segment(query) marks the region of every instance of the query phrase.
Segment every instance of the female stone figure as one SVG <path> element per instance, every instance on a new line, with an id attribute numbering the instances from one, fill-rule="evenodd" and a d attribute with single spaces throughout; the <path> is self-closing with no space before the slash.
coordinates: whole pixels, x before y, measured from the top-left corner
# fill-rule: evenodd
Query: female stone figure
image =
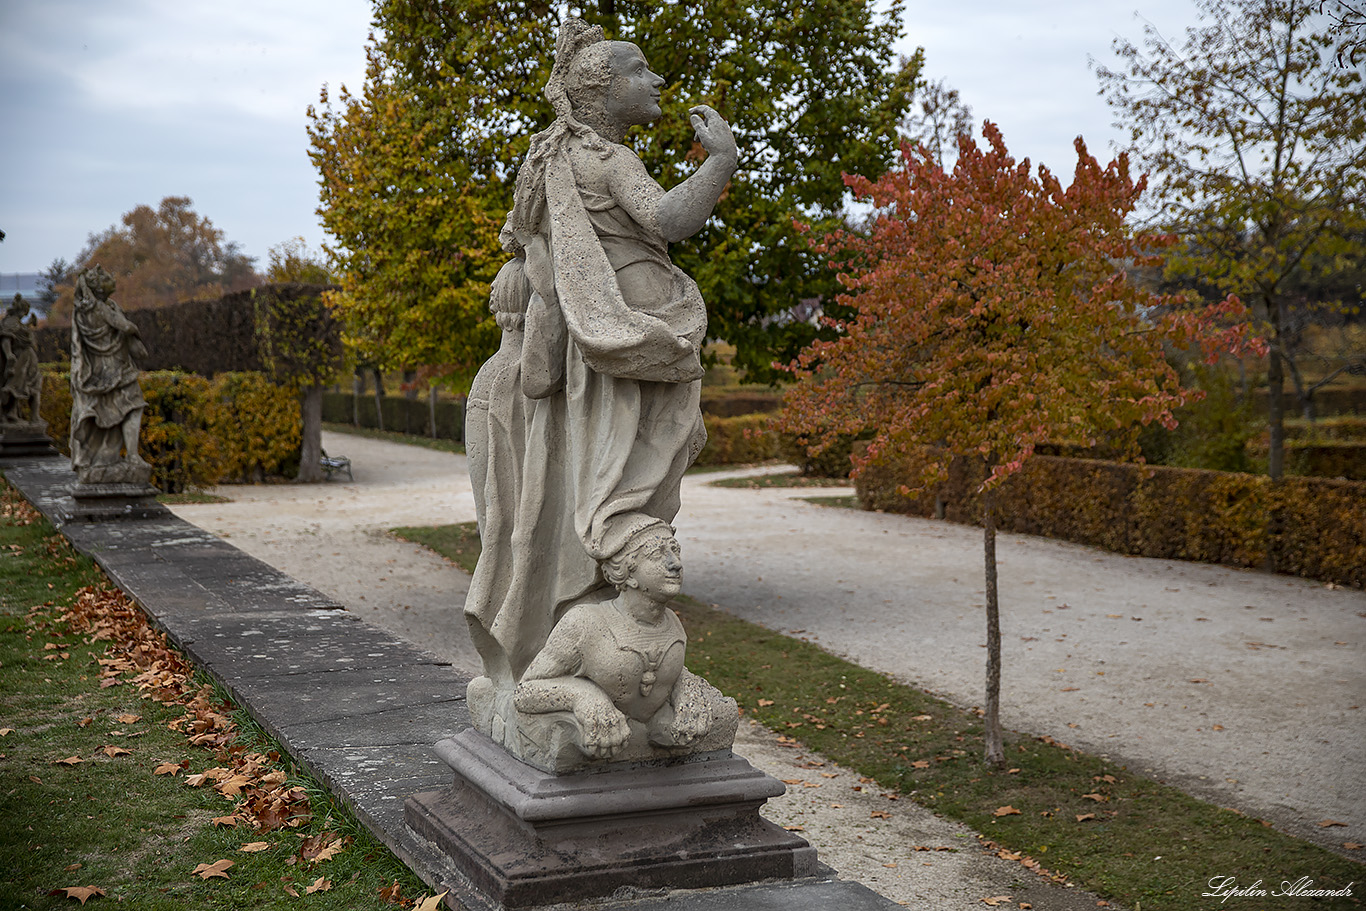
<path id="1" fill-rule="evenodd" d="M 554 69 L 544 92 L 558 115 L 553 125 L 535 137 L 517 178 L 515 204 L 503 233 L 504 248 L 522 258 L 530 291 L 522 339 L 520 385 L 526 413 L 518 428 L 525 450 L 514 477 L 484 501 L 483 551 L 466 604 L 467 618 L 486 670 L 468 689 L 474 724 L 520 756 L 524 743 L 512 695 L 570 606 L 612 596 L 599 565 L 618 554 L 643 529 L 671 522 L 677 512 L 680 478 L 706 442 L 700 412 L 700 347 L 706 331 L 706 308 L 694 282 L 669 262 L 666 246 L 701 229 L 737 164 L 737 150 L 728 126 L 708 106 L 693 107 L 690 120 L 709 158 L 686 180 L 666 193 L 622 141 L 629 127 L 658 120 L 661 78 L 651 72 L 635 44 L 604 41 L 601 30 L 571 18 L 560 29 Z M 497 481 L 490 464 L 484 488 Z"/>
<path id="2" fill-rule="evenodd" d="M 680 592 L 682 566 L 678 543 L 669 527 L 658 523 L 639 530 L 617 555 L 604 563 L 604 574 L 617 593 L 608 601 L 590 601 L 570 607 L 552 630 L 548 641 L 527 670 L 515 694 L 516 709 L 527 715 L 558 714 L 572 735 L 560 744 L 554 735 L 533 738 L 554 755 L 572 745 L 590 757 L 605 759 L 618 755 L 633 740 L 666 749 L 690 747 L 713 729 L 712 704 L 720 699 L 708 683 L 684 668 L 686 636 L 677 615 L 665 605 Z"/>
<path id="3" fill-rule="evenodd" d="M 0 323 L 0 423 L 40 422 L 39 399 L 42 382 L 33 330 L 26 322 L 31 308 L 20 294 L 16 294 Z"/>
<path id="4" fill-rule="evenodd" d="M 83 270 L 77 280 L 71 339 L 72 406 L 70 440 L 73 466 L 82 484 L 147 484 L 152 468 L 138 454 L 139 433 L 145 402 L 139 386 L 137 360 L 147 354 L 138 329 L 111 298 L 116 284 L 111 275 L 99 265 Z"/>

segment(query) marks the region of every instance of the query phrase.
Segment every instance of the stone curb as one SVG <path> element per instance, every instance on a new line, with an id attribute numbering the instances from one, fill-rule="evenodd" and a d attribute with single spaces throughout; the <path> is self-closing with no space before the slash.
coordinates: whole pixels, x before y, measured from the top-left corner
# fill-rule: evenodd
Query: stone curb
<path id="1" fill-rule="evenodd" d="M 293 758 L 307 768 L 382 841 L 428 884 L 463 881 L 447 860 L 403 823 L 403 801 L 414 793 L 446 787 L 451 774 L 431 746 L 469 725 L 463 696 L 469 677 L 389 633 L 365 624 L 330 598 L 175 516 L 95 522 L 69 522 L 74 475 L 64 457 L 0 459 L 4 476 L 82 553 L 94 560 L 182 651 L 219 683 Z M 591 906 L 606 911 L 742 911 L 813 911 L 837 907 L 844 911 L 881 911 L 901 907 L 858 883 L 821 879 L 612 898 Z"/>

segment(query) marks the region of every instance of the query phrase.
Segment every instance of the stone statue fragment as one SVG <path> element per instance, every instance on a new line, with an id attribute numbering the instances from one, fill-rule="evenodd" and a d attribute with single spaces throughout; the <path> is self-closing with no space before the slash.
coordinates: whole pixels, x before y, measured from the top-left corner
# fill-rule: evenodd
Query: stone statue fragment
<path id="1" fill-rule="evenodd" d="M 138 330 L 111 297 L 116 285 L 111 275 L 99 265 L 83 270 L 77 279 L 71 338 L 71 376 L 72 406 L 70 442 L 73 466 L 81 485 L 148 485 L 152 467 L 138 455 L 138 440 L 145 402 L 139 385 L 137 361 L 147 354 Z"/>
<path id="2" fill-rule="evenodd" d="M 633 43 L 604 40 L 601 29 L 570 18 L 561 28 L 546 94 L 557 119 L 534 138 L 517 177 L 515 201 L 501 238 L 513 258 L 494 282 L 492 307 L 504 332 L 501 350 L 480 370 L 471 392 L 466 434 L 483 548 L 465 610 L 485 671 L 468 689 L 474 726 L 529 763 L 557 773 L 601 761 L 643 760 L 730 748 L 737 719 L 735 704 L 683 667 L 685 641 L 677 618 L 664 605 L 677 591 L 683 565 L 669 524 L 678 512 L 680 479 L 706 442 L 699 405 L 706 309 L 696 284 L 669 260 L 668 246 L 702 229 L 737 165 L 737 146 L 725 121 L 706 105 L 691 108 L 690 120 L 707 158 L 686 180 L 666 192 L 623 141 L 629 128 L 659 119 L 662 82 Z"/>

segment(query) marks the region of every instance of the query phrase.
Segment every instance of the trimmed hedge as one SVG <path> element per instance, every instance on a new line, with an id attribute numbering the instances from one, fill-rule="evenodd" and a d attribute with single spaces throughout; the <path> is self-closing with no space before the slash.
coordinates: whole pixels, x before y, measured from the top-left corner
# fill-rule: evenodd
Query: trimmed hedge
<path id="1" fill-rule="evenodd" d="M 777 411 L 782 405 L 782 391 L 776 390 L 731 391 L 704 388 L 701 397 L 701 408 L 704 414 L 719 417 L 734 417 L 755 414 L 765 414 Z"/>
<path id="2" fill-rule="evenodd" d="M 173 493 L 229 482 L 262 480 L 266 477 L 297 474 L 302 432 L 297 392 L 273 383 L 259 373 L 221 373 L 211 381 L 193 374 L 159 371 L 141 374 L 140 381 L 146 403 L 139 440 L 140 453 L 153 467 L 152 483 L 165 492 Z M 57 448 L 69 456 L 71 397 L 69 373 L 45 371 L 41 412 Z"/>
<path id="3" fill-rule="evenodd" d="M 461 402 L 436 402 L 436 433 L 432 432 L 430 403 L 426 397 L 411 399 L 404 397 L 384 396 L 382 405 L 385 430 L 463 442 L 464 406 Z M 360 427 L 378 429 L 374 394 L 363 394 L 357 397 L 347 393 L 325 391 L 323 395 L 322 420 L 329 423 L 354 424 L 358 415 Z"/>
<path id="4" fill-rule="evenodd" d="M 768 428 L 769 414 L 750 414 L 731 417 L 720 417 L 704 413 L 704 423 L 708 437 L 707 442 L 695 464 L 702 465 L 716 465 L 739 464 L 765 461 L 777 458 L 782 454 L 781 442 L 777 433 Z"/>
<path id="5" fill-rule="evenodd" d="M 1305 477 L 1284 479 L 1279 483 L 1254 475 L 1037 455 L 998 489 L 998 529 L 1055 538 L 1140 556 L 1198 561 L 1270 570 L 1359 588 L 1366 587 L 1366 482 Z M 955 459 L 946 482 L 916 496 L 902 495 L 897 489 L 920 473 L 915 459 L 907 459 L 895 464 L 869 465 L 854 482 L 863 508 L 926 516 L 940 515 L 953 521 L 977 523 L 980 514 L 976 490 L 984 476 L 981 464 Z"/>
<path id="6" fill-rule="evenodd" d="M 255 372 L 265 370 L 257 324 L 257 301 L 270 298 L 288 304 L 318 296 L 336 286 L 296 283 L 277 283 L 233 293 L 217 299 L 185 301 L 168 307 L 129 310 L 126 315 L 138 328 L 148 353 L 142 362 L 143 369 L 150 371 L 187 371 L 211 377 L 224 372 Z M 34 334 L 40 359 L 42 363 L 69 364 L 70 325 L 61 327 L 43 327 Z M 339 351 L 340 344 L 336 326 L 330 323 L 320 328 Z"/>

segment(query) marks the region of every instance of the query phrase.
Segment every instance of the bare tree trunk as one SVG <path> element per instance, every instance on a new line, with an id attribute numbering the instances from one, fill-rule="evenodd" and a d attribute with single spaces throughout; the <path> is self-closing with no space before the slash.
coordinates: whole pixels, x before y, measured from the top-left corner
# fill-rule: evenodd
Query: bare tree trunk
<path id="1" fill-rule="evenodd" d="M 312 384 L 305 387 L 302 394 L 301 410 L 302 414 L 302 440 L 299 472 L 296 480 L 305 483 L 316 483 L 324 480 L 321 468 L 321 425 L 323 386 L 319 384 Z"/>
<path id="2" fill-rule="evenodd" d="M 374 395 L 377 418 L 377 427 L 380 431 L 384 431 L 383 400 L 384 396 L 383 381 L 380 371 L 376 367 L 373 371 L 374 382 L 375 386 Z"/>
<path id="3" fill-rule="evenodd" d="M 1268 475 L 1273 480 L 1281 479 L 1283 472 L 1284 450 L 1284 368 L 1282 359 L 1285 342 L 1284 322 L 1279 301 L 1267 299 L 1266 306 L 1272 325 L 1270 361 L 1268 367 L 1268 382 L 1269 456 Z"/>
<path id="4" fill-rule="evenodd" d="M 363 373 L 361 369 L 357 368 L 354 373 L 352 386 L 353 400 L 353 426 L 360 427 L 359 399 L 363 395 L 365 382 Z"/>
<path id="5" fill-rule="evenodd" d="M 999 715 L 1001 652 L 996 551 L 995 489 L 986 491 L 983 498 L 984 553 L 986 586 L 987 648 L 986 694 L 984 706 L 984 758 L 987 763 L 998 766 L 1003 765 L 1005 761 Z"/>
<path id="6" fill-rule="evenodd" d="M 437 403 L 438 395 L 436 387 L 433 385 L 429 387 L 429 419 L 430 435 L 432 439 L 438 439 L 437 418 Z"/>

